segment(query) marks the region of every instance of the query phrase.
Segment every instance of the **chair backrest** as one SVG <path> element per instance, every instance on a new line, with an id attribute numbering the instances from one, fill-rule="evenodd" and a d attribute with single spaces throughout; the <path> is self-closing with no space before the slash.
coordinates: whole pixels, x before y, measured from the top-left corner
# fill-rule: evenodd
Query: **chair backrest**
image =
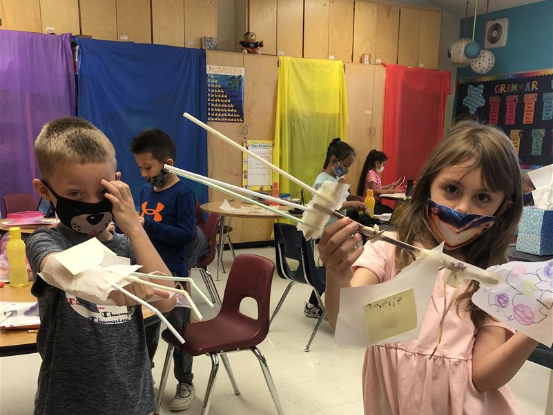
<path id="1" fill-rule="evenodd" d="M 294 280 L 303 283 L 307 283 L 303 270 L 302 241 L 304 239 L 301 231 L 297 230 L 295 226 L 289 224 L 279 223 L 274 223 L 275 248 L 275 252 L 277 268 L 277 272 L 280 277 L 284 279 Z M 289 265 L 288 260 L 293 260 L 298 262 L 298 269 L 292 270 Z"/>
<path id="2" fill-rule="evenodd" d="M 204 218 L 202 209 L 201 209 L 199 200 L 196 197 L 195 204 L 195 212 L 196 222 L 197 226 L 205 232 L 204 227 L 206 226 L 206 222 Z"/>
<path id="3" fill-rule="evenodd" d="M 20 212 L 25 211 L 36 211 L 38 205 L 36 200 L 32 194 L 21 193 L 19 194 L 9 194 L 4 196 L 4 202 L 6 211 L 6 215 L 12 213 Z"/>
<path id="4" fill-rule="evenodd" d="M 273 262 L 267 258 L 256 255 L 246 254 L 242 254 L 237 256 L 232 265 L 228 278 L 224 294 L 220 315 L 225 315 L 229 318 L 238 317 L 252 320 L 257 323 L 254 338 L 254 343 L 259 344 L 267 335 L 269 328 L 270 294 L 271 290 L 271 285 L 275 266 Z M 240 304 L 244 298 L 252 298 L 256 301 L 258 314 L 256 321 L 240 312 Z"/>
<path id="5" fill-rule="evenodd" d="M 205 267 L 211 264 L 215 258 L 217 242 L 218 227 L 220 219 L 220 215 L 217 213 L 210 213 L 207 222 L 204 227 L 203 231 L 208 241 L 209 250 L 207 255 L 203 258 L 197 263 L 196 268 L 200 268 Z"/>
<path id="6" fill-rule="evenodd" d="M 325 292 L 326 280 L 326 269 L 324 265 L 318 266 L 316 264 L 314 252 L 314 245 L 312 241 L 306 241 L 303 237 L 302 244 L 302 251 L 304 268 L 304 272 L 307 280 L 309 284 L 313 286 L 317 291 L 321 292 Z"/>

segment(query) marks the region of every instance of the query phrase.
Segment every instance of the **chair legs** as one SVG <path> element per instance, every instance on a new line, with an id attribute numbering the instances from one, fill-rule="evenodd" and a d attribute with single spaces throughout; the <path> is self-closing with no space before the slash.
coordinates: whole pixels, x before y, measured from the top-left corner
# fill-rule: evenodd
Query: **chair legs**
<path id="1" fill-rule="evenodd" d="M 207 267 L 203 268 L 199 268 L 202 278 L 210 296 L 213 303 L 216 303 L 221 308 L 222 302 L 220 296 L 213 280 L 212 276 Z"/>
<path id="2" fill-rule="evenodd" d="M 158 392 L 158 396 L 156 398 L 156 407 L 154 415 L 159 415 L 160 410 L 163 397 L 170 369 L 170 365 L 173 351 L 174 348 L 169 344 L 168 347 L 164 364 L 160 385 Z"/>
<path id="3" fill-rule="evenodd" d="M 258 348 L 255 347 L 250 349 L 254 354 L 258 360 L 260 364 L 262 370 L 267 384 L 276 408 L 279 415 L 285 415 L 281 405 L 276 388 L 271 375 L 269 369 L 267 362 L 264 356 Z"/>
<path id="4" fill-rule="evenodd" d="M 209 354 L 212 361 L 212 369 L 209 378 L 206 393 L 203 404 L 202 408 L 201 415 L 207 415 L 209 411 L 211 402 L 213 396 L 214 390 L 214 385 L 217 378 L 219 367 L 219 361 L 218 354 Z"/>
<path id="5" fill-rule="evenodd" d="M 239 389 L 238 388 L 230 363 L 226 354 L 227 353 L 221 353 L 220 355 L 228 375 L 231 383 L 233 387 L 235 395 L 239 395 L 241 393 Z"/>
<path id="6" fill-rule="evenodd" d="M 291 280 L 287 286 L 276 307 L 270 319 L 269 324 L 271 324 L 273 320 L 279 311 L 283 304 L 291 288 L 296 282 L 296 281 Z"/>
<path id="7" fill-rule="evenodd" d="M 321 324 L 324 320 L 326 316 L 326 310 L 324 304 L 320 295 L 317 290 L 314 290 L 316 296 L 320 307 L 322 311 L 320 316 L 316 324 L 309 340 L 304 350 L 304 352 L 309 352 L 310 350 L 310 346 Z"/>

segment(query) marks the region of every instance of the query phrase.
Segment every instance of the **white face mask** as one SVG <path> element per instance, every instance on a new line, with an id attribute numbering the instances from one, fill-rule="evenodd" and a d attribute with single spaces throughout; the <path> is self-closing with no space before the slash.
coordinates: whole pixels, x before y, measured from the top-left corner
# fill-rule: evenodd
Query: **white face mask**
<path id="1" fill-rule="evenodd" d="M 384 166 L 380 166 L 382 167 L 376 169 L 376 171 L 378 174 L 382 174 L 382 173 L 384 170 Z"/>

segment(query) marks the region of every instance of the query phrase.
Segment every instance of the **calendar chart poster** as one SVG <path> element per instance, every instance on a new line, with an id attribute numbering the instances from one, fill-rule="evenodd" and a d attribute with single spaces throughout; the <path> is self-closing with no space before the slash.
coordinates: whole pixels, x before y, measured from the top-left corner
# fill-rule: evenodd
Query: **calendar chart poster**
<path id="1" fill-rule="evenodd" d="M 538 71 L 458 80 L 456 91 L 454 117 L 456 122 L 468 118 L 500 127 L 511 140 L 516 149 L 521 161 L 521 167 L 530 169 L 535 168 L 553 163 L 553 69 Z"/>
<path id="2" fill-rule="evenodd" d="M 207 65 L 207 99 L 208 121 L 217 122 L 233 122 L 242 123 L 244 120 L 244 67 L 232 67 L 211 65 Z"/>
<path id="3" fill-rule="evenodd" d="M 253 190 L 262 190 L 260 191 L 270 190 L 272 185 L 272 169 L 268 166 L 257 159 L 248 154 L 244 154 L 243 159 L 243 187 Z M 252 152 L 272 164 L 274 141 L 250 140 L 245 141 L 245 147 Z"/>

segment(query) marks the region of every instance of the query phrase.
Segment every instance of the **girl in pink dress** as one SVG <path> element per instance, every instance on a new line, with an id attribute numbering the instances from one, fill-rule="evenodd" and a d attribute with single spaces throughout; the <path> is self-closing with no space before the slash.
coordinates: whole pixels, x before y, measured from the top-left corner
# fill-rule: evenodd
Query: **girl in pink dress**
<path id="1" fill-rule="evenodd" d="M 364 199 L 366 197 L 367 189 L 372 189 L 376 204 L 374 209 L 376 214 L 386 213 L 390 213 L 393 209 L 381 203 L 379 195 L 396 192 L 398 182 L 395 182 L 389 185 L 382 185 L 381 175 L 384 169 L 388 159 L 387 155 L 384 152 L 374 149 L 369 152 L 366 158 L 358 183 L 357 194 Z"/>
<path id="2" fill-rule="evenodd" d="M 491 318 L 471 302 L 471 296 L 478 288 L 478 282 L 468 280 L 458 288 L 443 285 L 440 273 L 436 276 L 430 274 L 427 278 L 436 278 L 433 294 L 417 340 L 367 347 L 363 369 L 363 391 L 365 414 L 438 415 L 505 415 L 518 413 L 513 396 L 505 385 L 517 372 L 538 343 L 520 332 L 514 333 L 501 323 Z M 444 251 L 459 259 L 483 268 L 507 262 L 505 253 L 522 211 L 522 184 L 516 151 L 508 138 L 500 130 L 465 120 L 457 124 L 431 155 L 421 174 L 412 199 L 398 223 L 398 230 L 392 234 L 400 240 L 429 249 L 444 241 Z M 358 225 L 345 218 L 326 228 L 319 245 L 320 255 L 327 269 L 326 306 L 330 322 L 334 325 L 339 307 L 339 292 L 342 287 L 356 287 L 388 281 L 413 260 L 408 253 L 384 242 L 367 243 L 364 247 L 357 245 L 361 237 L 356 231 Z M 444 306 L 444 296 L 447 303 L 454 302 L 445 318 L 441 341 L 436 353 L 431 357 L 438 340 L 438 329 Z M 478 225 L 465 231 L 466 223 L 477 221 Z"/>

